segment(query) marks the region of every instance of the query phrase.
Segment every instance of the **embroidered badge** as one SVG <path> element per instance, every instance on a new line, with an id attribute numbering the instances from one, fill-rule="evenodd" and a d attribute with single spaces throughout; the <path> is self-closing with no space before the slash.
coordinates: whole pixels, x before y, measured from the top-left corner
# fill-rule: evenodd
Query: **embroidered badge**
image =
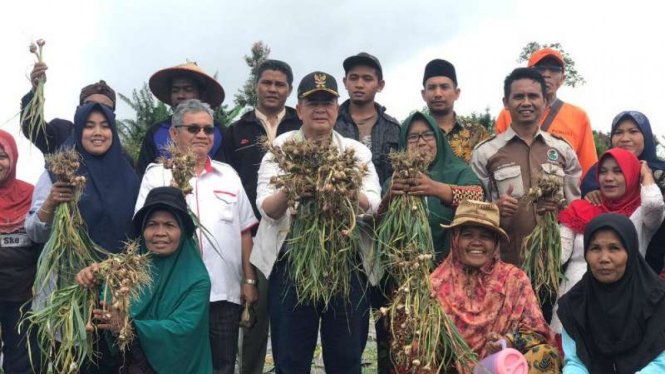
<path id="1" fill-rule="evenodd" d="M 325 88 L 327 77 L 327 75 L 325 74 L 315 74 L 314 78 L 315 80 L 316 88 Z"/>
<path id="2" fill-rule="evenodd" d="M 249 143 L 249 140 L 245 138 L 243 138 L 240 142 L 241 145 L 245 145 Z"/>
<path id="3" fill-rule="evenodd" d="M 548 159 L 552 161 L 556 161 L 559 159 L 559 155 L 558 151 L 552 148 L 550 148 L 549 150 L 548 148 L 547 155 Z"/>

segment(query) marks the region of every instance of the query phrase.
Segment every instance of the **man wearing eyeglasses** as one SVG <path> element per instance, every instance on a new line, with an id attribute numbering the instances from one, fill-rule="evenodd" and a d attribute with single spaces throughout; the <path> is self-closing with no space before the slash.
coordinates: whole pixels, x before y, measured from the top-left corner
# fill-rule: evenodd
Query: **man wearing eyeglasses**
<path id="1" fill-rule="evenodd" d="M 542 130 L 562 137 L 571 144 L 577 155 L 584 175 L 588 169 L 598 161 L 596 151 L 594 139 L 589 119 L 585 111 L 577 106 L 564 102 L 557 97 L 557 92 L 565 80 L 565 63 L 561 54 L 556 50 L 549 48 L 545 48 L 533 53 L 528 62 L 528 67 L 539 71 L 545 80 L 546 86 L 546 97 L 547 107 L 540 119 L 540 125 Z M 512 121 L 509 110 L 503 109 L 496 121 L 496 134 L 506 132 Z"/>
<path id="2" fill-rule="evenodd" d="M 193 191 L 185 196 L 191 212 L 195 214 L 204 229 L 199 228 L 196 233 L 203 259 L 211 279 L 210 307 L 210 337 L 214 374 L 233 374 L 239 334 L 239 324 L 243 301 L 251 305 L 257 301 L 256 272 L 249 262 L 253 244 L 251 229 L 258 223 L 239 176 L 231 166 L 211 159 L 209 153 L 213 146 L 216 135 L 212 111 L 209 105 L 198 100 L 192 99 L 180 103 L 174 113 L 169 133 L 176 146 L 181 150 L 192 150 L 197 156 L 195 174 L 189 181 Z M 147 168 L 143 178 L 135 210 L 141 209 L 150 190 L 156 187 L 173 185 L 172 171 L 160 163 L 153 163 Z"/>

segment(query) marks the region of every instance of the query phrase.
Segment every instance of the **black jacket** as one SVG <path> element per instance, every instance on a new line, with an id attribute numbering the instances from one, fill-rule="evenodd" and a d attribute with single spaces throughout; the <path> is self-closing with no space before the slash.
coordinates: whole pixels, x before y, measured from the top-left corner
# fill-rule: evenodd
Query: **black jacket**
<path id="1" fill-rule="evenodd" d="M 45 155 L 53 153 L 59 148 L 72 133 L 74 125 L 71 121 L 57 118 L 47 122 L 45 132 L 43 132 L 38 129 L 33 129 L 33 134 L 30 134 L 29 121 L 23 120 L 25 107 L 30 103 L 34 96 L 34 92 L 30 91 L 21 99 L 21 126 L 23 134 L 32 141 L 35 146 Z"/>
<path id="2" fill-rule="evenodd" d="M 261 216 L 256 206 L 258 171 L 262 159 L 265 154 L 265 150 L 260 146 L 259 139 L 267 135 L 266 131 L 262 123 L 256 118 L 255 111 L 251 110 L 243 115 L 240 119 L 229 126 L 224 132 L 222 148 L 225 154 L 226 162 L 232 166 L 238 173 L 241 179 L 243 186 L 253 208 L 257 219 L 261 220 Z M 286 106 L 286 112 L 277 129 L 277 136 L 287 132 L 300 129 L 302 123 L 296 113 L 295 109 Z"/>
<path id="3" fill-rule="evenodd" d="M 386 114 L 386 108 L 376 103 L 374 103 L 378 116 L 377 122 L 373 127 L 371 131 L 371 136 L 372 140 L 371 144 L 372 160 L 378 174 L 381 185 L 392 175 L 393 171 L 388 155 L 393 150 L 397 150 L 399 142 L 400 128 L 399 122 L 394 118 Z M 349 138 L 359 141 L 359 130 L 349 111 L 350 101 L 348 100 L 340 105 L 337 121 L 334 129 L 343 136 Z"/>
<path id="4" fill-rule="evenodd" d="M 157 162 L 159 156 L 158 147 L 164 147 L 170 139 L 170 136 L 165 137 L 162 144 L 157 145 L 155 142 L 155 136 L 160 130 L 164 131 L 164 128 L 170 127 L 171 121 L 171 116 L 167 120 L 158 122 L 150 126 L 145 135 L 142 144 L 135 168 L 136 172 L 140 179 L 142 179 L 146 169 L 152 163 Z M 223 146 L 220 141 L 220 145 L 211 158 L 214 160 L 222 162 L 226 162 L 224 157 Z M 214 137 L 221 136 L 223 142 L 223 127 L 219 122 L 215 121 L 214 124 L 217 129 Z"/>

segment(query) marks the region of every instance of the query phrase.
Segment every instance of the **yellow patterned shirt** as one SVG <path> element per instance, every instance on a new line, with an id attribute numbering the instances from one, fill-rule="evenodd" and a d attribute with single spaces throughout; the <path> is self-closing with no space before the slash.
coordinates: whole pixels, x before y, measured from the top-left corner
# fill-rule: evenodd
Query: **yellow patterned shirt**
<path id="1" fill-rule="evenodd" d="M 490 134 L 485 127 L 478 123 L 472 123 L 460 122 L 460 118 L 456 116 L 456 121 L 451 131 L 447 132 L 445 135 L 455 155 L 468 164 L 470 160 L 472 151 L 477 144 L 489 138 Z"/>

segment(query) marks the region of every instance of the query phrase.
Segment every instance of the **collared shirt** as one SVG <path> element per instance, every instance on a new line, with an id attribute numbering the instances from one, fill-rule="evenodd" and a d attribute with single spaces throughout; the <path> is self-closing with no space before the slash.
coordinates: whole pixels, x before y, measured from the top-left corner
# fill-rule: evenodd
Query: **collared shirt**
<path id="1" fill-rule="evenodd" d="M 278 165 L 272 161 L 273 157 L 271 153 L 267 153 L 264 157 L 258 172 L 257 195 L 257 200 L 256 204 L 261 214 L 262 218 L 255 240 L 250 262 L 263 272 L 264 276 L 269 277 L 276 261 L 279 252 L 288 234 L 291 220 L 291 216 L 287 211 L 281 218 L 273 219 L 264 212 L 262 205 L 265 199 L 276 193 L 276 189 L 270 182 L 271 178 L 282 172 Z M 378 209 L 381 199 L 381 188 L 377 174 L 372 162 L 372 154 L 370 150 L 359 142 L 349 138 L 345 138 L 339 134 L 333 131 L 333 144 L 342 151 L 348 148 L 354 148 L 358 163 L 367 165 L 368 173 L 362 180 L 361 192 L 367 197 L 370 206 L 366 214 L 373 215 Z M 366 235 L 361 235 L 361 244 L 363 255 L 363 265 L 370 280 L 374 285 L 377 280 L 369 256 L 372 244 Z M 292 131 L 279 136 L 273 143 L 278 146 L 300 135 L 301 131 Z"/>
<path id="2" fill-rule="evenodd" d="M 243 274 L 242 259 L 241 234 L 258 223 L 238 175 L 232 167 L 226 164 L 208 159 L 205 170 L 198 176 L 191 178 L 190 183 L 194 191 L 186 196 L 187 204 L 209 234 L 197 229 L 196 234 L 202 247 L 203 259 L 211 280 L 210 302 L 225 300 L 237 304 L 241 303 L 240 297 Z M 153 163 L 147 169 L 144 175 L 136 204 L 135 212 L 142 207 L 150 190 L 157 187 L 170 185 L 172 178 L 171 170 L 164 168 L 162 164 Z"/>
<path id="3" fill-rule="evenodd" d="M 264 114 L 257 108 L 255 111 L 255 115 L 258 120 L 262 123 L 266 131 L 269 140 L 272 141 L 276 138 L 277 130 L 278 127 L 284 117 L 286 113 L 286 108 L 283 108 L 281 112 L 277 116 L 277 121 L 273 124 L 270 123 L 268 117 Z"/>
<path id="4" fill-rule="evenodd" d="M 485 127 L 478 123 L 462 121 L 461 122 L 459 117 L 455 116 L 455 123 L 450 131 L 444 134 L 448 141 L 456 156 L 468 164 L 471 158 L 471 154 L 476 145 L 490 137 L 489 133 Z"/>
<path id="5" fill-rule="evenodd" d="M 571 104 L 565 102 L 549 127 L 548 132 L 563 138 L 570 144 L 576 153 L 584 175 L 598 160 L 594 139 L 589 119 L 586 113 L 583 109 Z M 495 129 L 497 134 L 502 133 L 507 130 L 512 122 L 510 113 L 504 108 L 496 120 Z M 540 120 L 541 125 L 549 113 L 551 109 L 548 105 Z"/>
<path id="6" fill-rule="evenodd" d="M 530 145 L 517 134 L 511 126 L 506 132 L 499 134 L 480 144 L 474 149 L 470 165 L 483 184 L 489 201 L 495 201 L 512 186 L 513 190 L 511 196 L 520 200 L 517 212 L 513 217 L 507 218 L 501 217 L 501 226 L 507 232 L 511 243 L 501 243 L 502 260 L 521 267 L 520 250 L 523 238 L 532 232 L 537 222 L 537 215 L 533 206 L 526 204 L 524 199 L 520 199 L 528 193 L 530 188 L 537 186 L 539 178 L 542 174 L 555 175 L 563 181 L 563 194 L 569 203 L 581 197 L 578 182 L 581 175 L 581 169 L 576 154 L 570 145 L 564 140 L 539 129 Z"/>

